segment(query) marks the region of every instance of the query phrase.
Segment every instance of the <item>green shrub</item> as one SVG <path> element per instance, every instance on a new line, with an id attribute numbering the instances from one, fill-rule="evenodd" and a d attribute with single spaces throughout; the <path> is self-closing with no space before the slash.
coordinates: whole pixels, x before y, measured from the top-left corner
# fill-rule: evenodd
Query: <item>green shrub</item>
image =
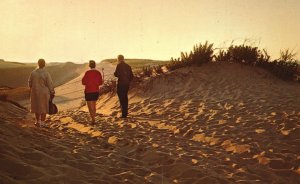
<path id="1" fill-rule="evenodd" d="M 230 55 L 227 51 L 223 50 L 219 50 L 219 53 L 218 54 L 214 56 L 216 62 L 220 62 L 229 61 L 230 59 Z"/>
<path id="2" fill-rule="evenodd" d="M 296 79 L 299 74 L 299 65 L 295 59 L 294 58 L 295 54 L 288 49 L 280 52 L 280 57 L 278 60 L 270 61 L 270 57 L 264 49 L 263 51 L 263 55 L 262 53 L 257 63 L 257 66 L 261 67 L 269 71 L 274 75 L 282 79 L 287 80 L 291 80 Z"/>
<path id="3" fill-rule="evenodd" d="M 195 45 L 193 48 L 193 52 L 192 50 L 189 54 L 186 52 L 181 52 L 181 57 L 176 59 L 172 58 L 171 59 L 170 63 L 165 66 L 170 70 L 173 70 L 187 66 L 197 65 L 199 66 L 204 63 L 207 63 L 212 61 L 214 56 L 213 54 L 214 52 L 213 48 L 213 44 L 208 44 L 207 40 L 204 44 Z"/>
<path id="4" fill-rule="evenodd" d="M 242 44 L 244 45 L 233 46 L 232 44 L 228 49 L 227 54 L 229 55 L 230 59 L 230 61 L 242 63 L 251 64 L 255 64 L 258 59 L 260 55 L 260 49 L 259 51 L 257 47 L 254 47 L 246 45 Z"/>
<path id="5" fill-rule="evenodd" d="M 194 46 L 193 51 L 190 55 L 189 58 L 193 64 L 197 64 L 199 66 L 205 63 L 211 62 L 213 58 L 213 54 L 214 52 L 213 48 L 213 44 L 209 44 L 206 40 L 205 44 L 201 44 L 197 45 Z"/>
<path id="6" fill-rule="evenodd" d="M 293 62 L 297 60 L 294 59 L 297 54 L 292 50 L 287 49 L 282 51 L 280 51 L 280 56 L 279 60 L 287 62 Z"/>
<path id="7" fill-rule="evenodd" d="M 259 62 L 259 66 L 269 71 L 274 75 L 282 79 L 287 80 L 291 80 L 296 79 L 297 75 L 299 75 L 299 64 L 295 61 L 287 61 L 279 60 L 275 60 L 271 62 Z"/>
<path id="8" fill-rule="evenodd" d="M 270 56 L 264 48 L 262 52 L 261 51 L 257 62 L 258 66 L 260 64 L 258 63 L 263 63 L 271 61 L 270 60 Z"/>
<path id="9" fill-rule="evenodd" d="M 174 70 L 179 69 L 177 68 L 181 68 L 185 66 L 185 63 L 180 60 L 180 58 L 176 59 L 172 58 L 171 59 L 170 63 L 166 65 L 167 69 L 171 71 Z"/>

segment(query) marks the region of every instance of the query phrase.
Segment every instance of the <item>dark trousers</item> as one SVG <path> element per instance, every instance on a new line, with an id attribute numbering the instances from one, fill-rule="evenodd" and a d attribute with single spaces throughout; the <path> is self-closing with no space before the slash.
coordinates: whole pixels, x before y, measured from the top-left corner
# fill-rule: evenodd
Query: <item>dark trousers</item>
<path id="1" fill-rule="evenodd" d="M 127 117 L 128 113 L 128 95 L 129 85 L 117 85 L 117 92 L 119 99 L 122 111 L 122 115 L 123 117 Z"/>

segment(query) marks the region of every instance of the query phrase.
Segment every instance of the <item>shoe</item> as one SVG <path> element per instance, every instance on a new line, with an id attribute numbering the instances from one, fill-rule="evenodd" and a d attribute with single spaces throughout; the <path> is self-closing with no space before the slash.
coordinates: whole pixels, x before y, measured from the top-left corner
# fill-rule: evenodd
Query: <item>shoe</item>
<path id="1" fill-rule="evenodd" d="M 123 116 L 123 114 L 120 118 L 124 119 L 128 117 L 127 116 Z"/>
<path id="2" fill-rule="evenodd" d="M 40 126 L 40 120 L 39 120 L 35 122 L 34 125 L 38 127 Z"/>

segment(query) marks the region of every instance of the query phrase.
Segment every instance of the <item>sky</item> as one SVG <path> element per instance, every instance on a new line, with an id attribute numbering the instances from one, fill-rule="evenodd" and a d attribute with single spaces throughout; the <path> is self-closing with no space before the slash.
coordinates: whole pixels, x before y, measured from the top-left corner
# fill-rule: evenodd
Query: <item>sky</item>
<path id="1" fill-rule="evenodd" d="M 214 48 L 227 48 L 233 40 L 235 44 L 243 43 L 246 38 L 249 44 L 267 50 L 274 60 L 278 58 L 280 50 L 289 48 L 299 53 L 296 58 L 300 58 L 300 0 L 167 0 L 0 0 L 0 59 L 23 62 L 36 62 L 40 57 L 49 62 L 63 62 L 70 61 L 78 63 L 86 62 L 91 59 L 98 61 L 109 58 L 115 58 L 119 54 L 123 54 L 127 58 L 137 58 L 167 60 L 173 57 L 179 57 L 181 51 L 190 51 L 195 44 L 206 42 L 214 43 Z"/>

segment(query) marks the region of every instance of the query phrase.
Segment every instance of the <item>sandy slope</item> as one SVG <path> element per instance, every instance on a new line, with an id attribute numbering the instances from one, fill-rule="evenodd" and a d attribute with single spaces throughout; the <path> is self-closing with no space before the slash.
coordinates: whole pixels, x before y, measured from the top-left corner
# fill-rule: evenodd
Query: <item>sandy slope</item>
<path id="1" fill-rule="evenodd" d="M 300 183 L 300 88 L 299 84 L 281 81 L 263 70 L 237 64 L 215 64 L 211 63 L 198 68 L 187 68 L 178 70 L 168 74 L 145 80 L 142 84 L 134 87 L 130 92 L 130 118 L 126 120 L 115 118 L 120 114 L 117 98 L 114 93 L 102 96 L 98 103 L 98 110 L 97 125 L 93 126 L 89 125 L 89 117 L 85 107 L 76 110 L 63 112 L 48 119 L 48 128 L 42 130 L 33 128 L 21 129 L 13 125 L 6 120 L 1 124 L 1 145 L 0 170 L 0 177 L 4 183 L 163 183 Z"/>
<path id="2" fill-rule="evenodd" d="M 189 158 L 201 166 L 196 170 L 203 171 L 207 167 L 211 167 L 210 173 L 219 172 L 219 177 L 231 181 L 252 180 L 284 182 L 287 178 L 291 183 L 297 176 L 294 171 L 299 168 L 300 150 L 300 84 L 284 82 L 278 79 L 261 69 L 244 66 L 237 64 L 211 64 L 198 68 L 191 68 L 181 69 L 166 76 L 160 76 L 155 79 L 146 80 L 140 88 L 132 88 L 130 98 L 131 103 L 130 108 L 132 118 L 130 122 L 135 124 L 142 129 L 136 132 L 147 132 L 148 138 L 152 144 L 172 153 L 178 158 L 182 149 L 183 155 L 188 155 L 185 159 Z M 118 110 L 117 96 L 105 95 L 98 104 L 99 112 L 106 115 L 116 117 Z M 165 135 L 160 132 L 155 136 L 153 128 L 165 130 L 172 135 Z M 117 121 L 113 118 L 108 117 L 107 121 Z M 133 133 L 130 137 L 140 136 Z M 172 179 L 179 177 L 174 174 Z M 166 168 L 171 167 L 166 164 Z"/>
<path id="3" fill-rule="evenodd" d="M 36 67 L 36 65 L 28 64 L 21 64 L 14 66 L 16 67 L 11 67 L 4 65 L 0 62 L 0 71 L 1 75 L 0 82 L 0 86 L 7 86 L 16 88 L 17 87 L 27 87 L 28 85 L 28 79 L 30 74 Z M 50 73 L 53 80 L 55 86 L 61 85 L 77 76 L 82 73 L 83 69 L 83 65 L 81 64 L 76 64 L 68 62 L 64 63 L 50 64 L 46 66 L 46 70 Z"/>

